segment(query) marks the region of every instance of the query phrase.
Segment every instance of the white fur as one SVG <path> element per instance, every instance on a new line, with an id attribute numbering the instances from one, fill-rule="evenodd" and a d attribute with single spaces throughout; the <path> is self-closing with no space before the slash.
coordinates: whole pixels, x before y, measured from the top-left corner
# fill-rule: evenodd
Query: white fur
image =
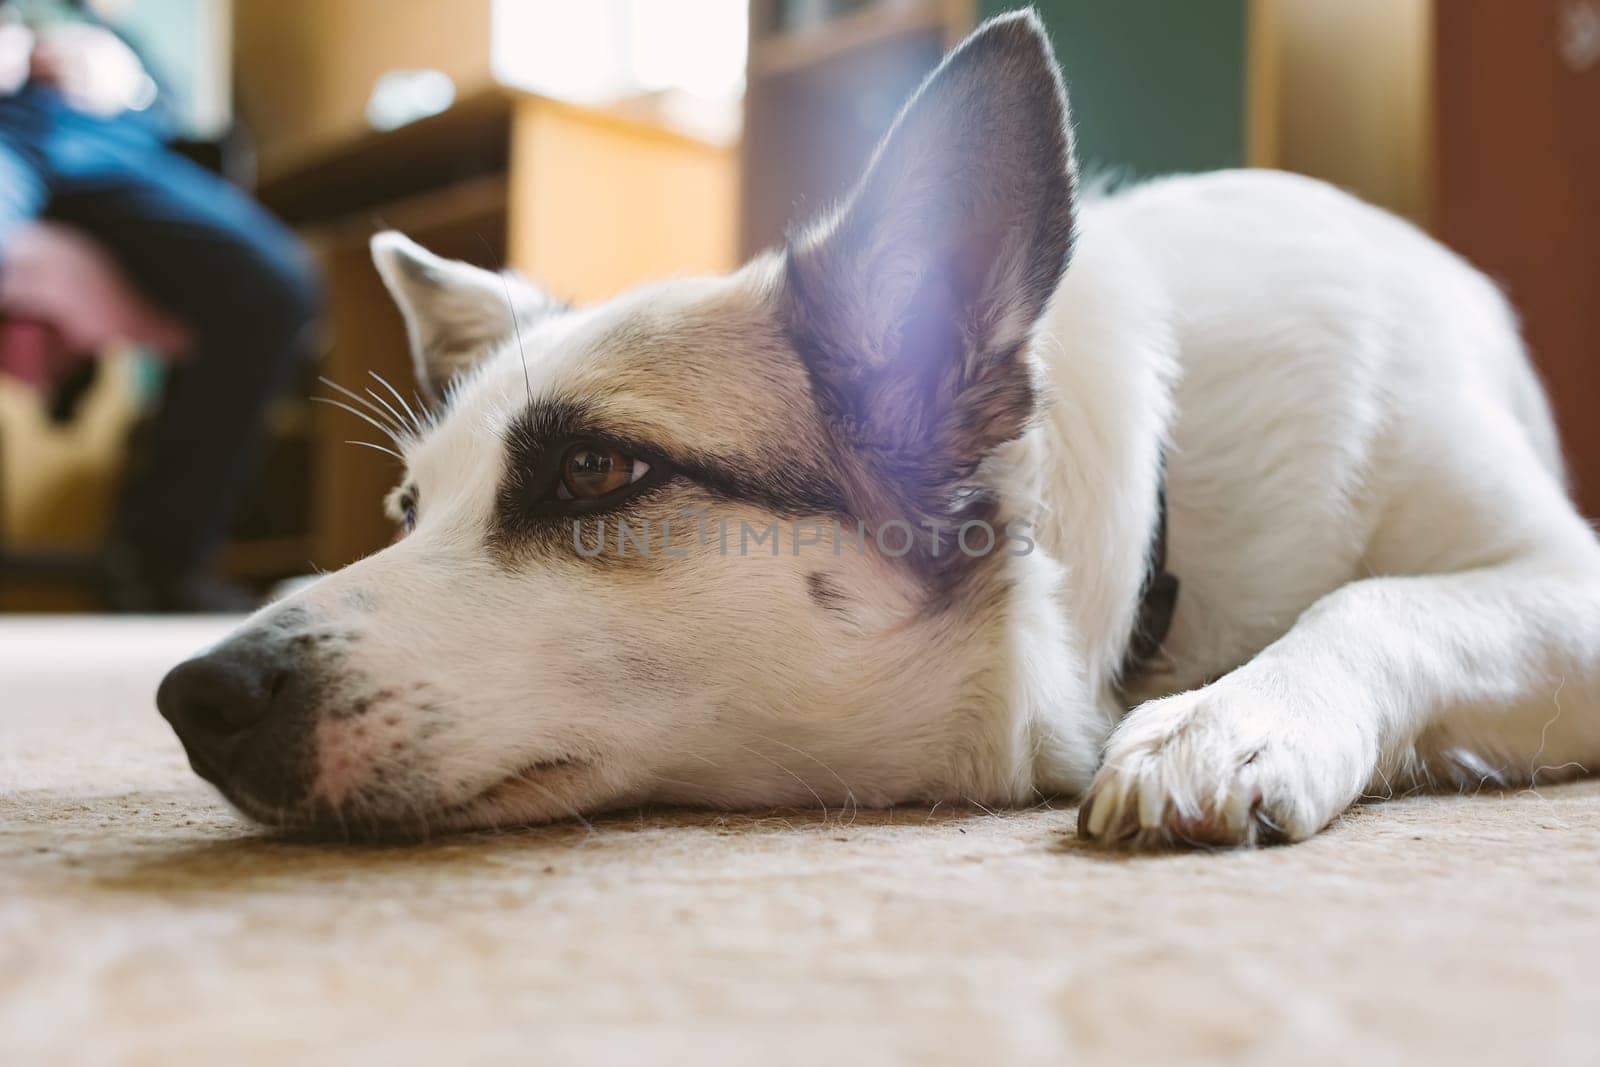
<path id="1" fill-rule="evenodd" d="M 528 820 L 647 800 L 720 804 L 876 804 L 949 798 L 998 805 L 1085 791 L 1082 830 L 1097 840 L 1235 842 L 1313 834 L 1358 798 L 1426 785 L 1546 781 L 1600 759 L 1600 547 L 1564 495 L 1551 419 L 1503 298 L 1486 279 L 1415 229 L 1317 182 L 1279 174 L 1240 172 L 1161 180 L 1085 206 L 1075 261 L 1033 338 L 1052 399 L 1040 424 L 991 459 L 984 475 L 1002 496 L 1002 515 L 1033 521 L 1039 550 L 1003 563 L 1004 597 L 979 618 L 924 613 L 914 579 L 876 553 L 838 557 L 832 578 L 857 608 L 844 621 L 818 612 L 801 593 L 807 561 L 789 553 L 724 560 L 698 549 L 651 582 L 611 584 L 568 566 L 532 566 L 508 575 L 483 549 L 508 424 L 533 396 L 602 393 L 624 365 L 605 340 L 641 313 L 671 322 L 758 298 L 773 282 L 765 262 L 729 279 L 666 283 L 596 309 L 534 321 L 456 386 L 441 424 L 407 443 L 406 460 L 423 502 L 418 531 L 397 545 L 322 581 L 293 601 L 321 623 L 364 626 L 351 673 L 423 690 L 388 700 L 382 716 L 320 724 L 318 799 L 394 818 L 457 826 Z M 690 406 L 648 390 L 609 397 L 632 424 L 729 449 L 762 415 L 762 395 L 804 386 L 800 378 L 740 381 L 736 363 Z M 1162 452 L 1170 510 L 1170 567 L 1183 583 L 1173 627 L 1156 669 L 1122 685 L 1117 675 L 1145 571 Z M 390 745 L 427 756 L 401 795 L 370 788 Z M 650 665 L 648 684 L 618 675 L 616 656 Z M 720 519 L 770 520 L 746 505 L 719 505 Z"/>
<path id="2" fill-rule="evenodd" d="M 522 280 L 443 261 L 394 234 L 377 237 L 373 254 L 405 317 L 425 388 L 447 399 L 431 420 L 396 436 L 407 471 L 390 509 L 417 502 L 410 536 L 265 611 L 230 648 L 297 678 L 292 715 L 263 721 L 206 764 L 241 808 L 268 821 L 455 828 L 542 819 L 649 801 L 734 805 L 1030 802 L 1042 795 L 1081 795 L 1080 832 L 1104 842 L 1234 844 L 1311 835 L 1365 794 L 1551 780 L 1600 760 L 1600 544 L 1565 496 L 1554 426 L 1505 301 L 1486 279 L 1419 231 L 1315 181 L 1241 171 L 1158 181 L 1074 209 L 1065 104 L 1044 30 L 1026 13 L 989 22 L 918 91 L 844 212 L 728 278 L 667 281 L 585 310 L 565 311 Z M 946 517 L 993 505 L 997 528 L 1030 528 L 1035 551 L 964 561 L 917 559 L 785 542 L 779 551 L 724 553 L 716 536 L 681 541 L 657 560 L 589 559 L 552 539 L 554 462 L 577 439 L 641 451 L 664 476 L 626 503 L 635 515 L 692 514 L 724 530 L 855 512 L 885 523 L 899 510 Z M 1152 547 L 1163 467 L 1178 610 L 1155 663 L 1121 677 Z M 259 736 L 279 739 L 283 774 L 230 781 L 225 763 Z M 1068 217 L 1079 233 L 1069 270 L 1050 295 L 1068 250 Z M 244 752 L 257 773 L 274 753 Z M 385 401 L 370 413 L 411 420 Z"/>
<path id="3" fill-rule="evenodd" d="M 1101 204 L 1085 225 L 1085 252 L 1105 244 L 1127 247 L 1143 264 L 1142 290 L 1160 292 L 1173 346 L 1147 353 L 1146 368 L 1179 365 L 1171 390 L 1159 373 L 1106 416 L 1144 426 L 1168 410 L 1171 567 L 1184 583 L 1163 669 L 1137 686 L 1143 702 L 1116 728 L 1086 802 L 1085 830 L 1103 839 L 1250 841 L 1263 829 L 1296 840 L 1319 829 L 1357 798 L 1437 783 L 1468 788 L 1582 771 L 1600 755 L 1600 548 L 1564 495 L 1552 421 L 1502 295 L 1482 276 L 1414 228 L 1309 179 L 1242 171 L 1154 183 Z M 1092 354 L 1075 351 L 1056 363 L 1070 382 Z M 1118 571 L 1126 562 L 1114 553 L 1078 565 Z M 1073 321 L 1084 310 L 1060 305 L 1051 325 Z M 1055 458 L 1070 467 L 1080 450 L 1067 446 Z M 1084 535 L 1068 526 L 1063 547 Z"/>

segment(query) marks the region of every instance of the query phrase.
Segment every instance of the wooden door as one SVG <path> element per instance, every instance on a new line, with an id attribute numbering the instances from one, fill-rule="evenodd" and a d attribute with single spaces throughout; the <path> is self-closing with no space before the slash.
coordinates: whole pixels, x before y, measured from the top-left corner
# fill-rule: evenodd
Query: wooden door
<path id="1" fill-rule="evenodd" d="M 1437 147 L 1435 220 L 1438 235 L 1503 284 L 1523 318 L 1524 332 L 1553 400 L 1579 503 L 1590 518 L 1600 517 L 1600 235 L 1600 0 L 1449 0 L 1435 5 Z"/>

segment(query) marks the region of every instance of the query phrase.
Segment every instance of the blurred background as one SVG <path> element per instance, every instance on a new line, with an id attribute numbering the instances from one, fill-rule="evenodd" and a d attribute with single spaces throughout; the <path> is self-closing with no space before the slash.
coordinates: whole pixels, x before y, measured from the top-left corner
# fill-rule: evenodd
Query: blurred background
<path id="1" fill-rule="evenodd" d="M 378 228 L 397 227 L 444 255 L 523 270 L 569 300 L 595 301 L 654 275 L 727 270 L 844 191 L 903 100 L 945 51 L 983 18 L 1016 5 L 995 0 L 133 0 L 112 3 L 0 0 L 0 259 L 0 610 L 200 610 L 234 606 L 283 579 L 345 564 L 390 540 L 378 503 L 397 471 L 391 456 L 346 442 L 379 439 L 349 413 L 310 403 L 320 376 L 398 407 L 414 396 L 402 326 L 369 264 L 365 241 Z M 1278 167 L 1327 179 L 1428 228 L 1508 288 L 1554 399 L 1583 507 L 1600 516 L 1600 0 L 1044 0 L 1038 4 L 1067 73 L 1084 165 L 1111 179 L 1238 166 Z"/>

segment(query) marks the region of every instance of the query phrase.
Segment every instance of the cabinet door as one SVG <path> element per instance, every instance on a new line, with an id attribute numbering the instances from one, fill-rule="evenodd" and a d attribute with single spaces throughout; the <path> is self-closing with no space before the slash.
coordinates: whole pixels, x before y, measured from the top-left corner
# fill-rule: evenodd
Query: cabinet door
<path id="1" fill-rule="evenodd" d="M 1590 518 L 1600 517 L 1600 239 L 1600 0 L 1452 0 L 1435 5 L 1437 114 L 1436 225 L 1441 237 L 1504 285 L 1523 318 L 1525 335 L 1552 396 L 1580 504 Z"/>

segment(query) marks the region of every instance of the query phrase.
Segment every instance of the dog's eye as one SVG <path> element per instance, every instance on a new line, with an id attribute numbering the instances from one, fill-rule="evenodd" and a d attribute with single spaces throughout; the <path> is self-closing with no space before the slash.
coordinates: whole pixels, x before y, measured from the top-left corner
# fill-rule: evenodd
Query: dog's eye
<path id="1" fill-rule="evenodd" d="M 413 531 L 417 521 L 417 501 L 416 494 L 410 490 L 402 494 L 397 502 L 400 518 L 400 523 L 396 530 L 393 540 L 397 542 Z"/>
<path id="2" fill-rule="evenodd" d="M 566 500 L 594 500 L 610 495 L 643 478 L 651 470 L 648 464 L 608 445 L 584 442 L 570 447 L 563 455 L 560 464 L 560 476 L 556 491 L 556 498 Z"/>

